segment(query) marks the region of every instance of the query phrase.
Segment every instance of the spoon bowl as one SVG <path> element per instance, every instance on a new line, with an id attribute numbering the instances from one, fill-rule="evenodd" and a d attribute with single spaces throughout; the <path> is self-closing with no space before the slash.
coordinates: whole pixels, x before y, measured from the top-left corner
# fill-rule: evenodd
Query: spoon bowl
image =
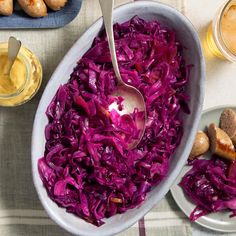
<path id="1" fill-rule="evenodd" d="M 132 86 L 127 84 L 122 80 L 118 65 L 116 53 L 115 48 L 115 44 L 113 30 L 113 14 L 114 0 L 100 0 L 100 4 L 102 12 L 104 23 L 108 41 L 111 58 L 115 74 L 118 80 L 118 84 L 116 89 L 112 95 L 116 97 L 123 97 L 122 108 L 123 109 L 119 109 L 119 107 L 116 103 L 112 103 L 109 108 L 109 110 L 114 109 L 121 115 L 125 114 L 130 115 L 137 109 L 138 111 L 143 113 L 143 115 L 139 117 L 135 121 L 137 128 L 140 130 L 138 139 L 132 140 L 132 142 L 128 144 L 129 149 L 135 148 L 140 142 L 142 138 L 145 131 L 146 117 L 146 108 L 144 98 L 140 91 L 136 88 Z"/>
<path id="2" fill-rule="evenodd" d="M 142 113 L 142 115 L 138 116 L 135 120 L 135 122 L 137 127 L 140 131 L 138 139 L 136 139 L 132 140 L 132 142 L 128 144 L 129 149 L 135 148 L 139 143 L 141 140 L 143 136 L 145 131 L 146 117 L 146 111 L 145 102 L 142 95 L 139 90 L 131 86 L 124 83 L 118 85 L 112 95 L 116 97 L 123 97 L 122 108 L 121 110 L 118 104 L 117 106 L 117 103 L 113 103 L 109 106 L 109 110 L 115 109 L 120 115 L 125 115 L 129 114 L 131 116 L 132 113 L 136 110 Z"/>

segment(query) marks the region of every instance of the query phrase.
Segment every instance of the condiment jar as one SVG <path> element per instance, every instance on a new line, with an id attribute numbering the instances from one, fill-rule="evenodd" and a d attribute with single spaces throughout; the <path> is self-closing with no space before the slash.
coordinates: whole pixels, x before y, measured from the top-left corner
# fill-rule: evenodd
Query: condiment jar
<path id="1" fill-rule="evenodd" d="M 226 59 L 230 61 L 235 63 L 236 61 L 236 51 L 235 47 L 236 41 L 236 29 L 235 25 L 236 19 L 236 0 L 227 0 L 221 7 L 217 12 L 215 16 L 208 29 L 207 34 L 206 40 L 209 50 L 215 55 L 220 58 Z"/>
<path id="2" fill-rule="evenodd" d="M 0 102 L 0 106 L 17 106 L 25 103 L 31 99 L 37 92 L 40 87 L 42 80 L 42 67 L 39 61 L 33 53 L 26 48 L 22 46 L 20 50 L 16 60 L 13 66 L 9 77 L 4 77 L 3 73 L 5 64 L 4 66 L 5 60 L 7 64 L 8 43 L 0 43 Z"/>

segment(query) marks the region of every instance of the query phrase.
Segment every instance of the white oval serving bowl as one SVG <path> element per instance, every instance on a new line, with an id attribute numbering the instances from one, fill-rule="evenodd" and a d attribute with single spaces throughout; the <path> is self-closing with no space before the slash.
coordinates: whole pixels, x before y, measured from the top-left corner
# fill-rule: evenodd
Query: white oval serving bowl
<path id="1" fill-rule="evenodd" d="M 101 29 L 103 22 L 101 18 L 91 26 L 73 46 L 66 55 L 53 74 L 44 92 L 38 107 L 34 122 L 32 138 L 32 163 L 33 181 L 42 204 L 49 215 L 56 223 L 71 233 L 76 235 L 87 236 L 104 236 L 116 234 L 130 227 L 146 214 L 154 205 L 162 199 L 169 190 L 185 163 L 190 152 L 201 115 L 204 93 L 205 67 L 204 60 L 198 36 L 192 25 L 186 17 L 172 7 L 157 2 L 145 1 L 139 1 L 123 5 L 115 9 L 114 14 L 114 22 L 124 22 L 136 15 L 146 20 L 158 20 L 164 25 L 175 30 L 177 35 L 177 38 L 186 49 L 184 55 L 187 64 L 193 64 L 194 66 L 191 71 L 191 77 L 187 87 L 187 91 L 191 96 L 190 106 L 191 114 L 187 115 L 183 114 L 184 126 L 184 134 L 180 144 L 175 153 L 171 158 L 169 172 L 165 179 L 148 193 L 146 199 L 142 205 L 123 214 L 118 214 L 108 219 L 105 219 L 105 223 L 102 227 L 97 227 L 79 218 L 72 214 L 67 213 L 64 208 L 60 208 L 49 198 L 40 178 L 37 166 L 38 159 L 43 156 L 45 144 L 44 129 L 48 121 L 45 113 L 46 109 L 60 85 L 67 82 L 71 73 L 76 65 L 76 63 L 91 46 L 93 40 Z"/>

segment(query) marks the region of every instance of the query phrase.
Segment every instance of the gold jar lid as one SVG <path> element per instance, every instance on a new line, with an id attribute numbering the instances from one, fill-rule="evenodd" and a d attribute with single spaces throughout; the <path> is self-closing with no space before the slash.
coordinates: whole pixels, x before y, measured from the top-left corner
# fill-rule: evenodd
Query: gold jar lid
<path id="1" fill-rule="evenodd" d="M 17 60 L 14 64 L 9 78 L 4 78 L 0 73 L 0 106 L 17 106 L 25 103 L 31 99 L 37 92 L 40 87 L 42 80 L 42 68 L 41 64 L 35 55 L 31 51 L 26 48 L 22 46 L 17 57 Z M 0 57 L 2 56 L 3 58 L 7 57 L 8 43 L 0 43 Z M 1 63 L 0 61 L 0 66 L 4 66 L 3 59 Z"/>

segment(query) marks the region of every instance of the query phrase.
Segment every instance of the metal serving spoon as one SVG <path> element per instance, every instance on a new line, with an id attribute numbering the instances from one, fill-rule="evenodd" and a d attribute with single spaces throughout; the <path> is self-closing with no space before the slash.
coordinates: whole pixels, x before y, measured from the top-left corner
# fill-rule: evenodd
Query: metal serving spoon
<path id="1" fill-rule="evenodd" d="M 17 40 L 15 37 L 11 36 L 8 41 L 8 66 L 7 70 L 5 74 L 6 74 L 6 76 L 10 77 L 10 73 L 13 65 L 16 59 L 18 54 L 21 47 L 21 41 Z"/>
<path id="2" fill-rule="evenodd" d="M 113 103 L 109 109 L 115 108 L 120 115 L 127 114 L 132 114 L 135 108 L 144 113 L 144 117 L 137 121 L 137 127 L 141 130 L 140 134 L 139 139 L 133 141 L 129 146 L 130 149 L 134 148 L 138 145 L 142 138 L 145 131 L 146 117 L 146 108 L 144 98 L 138 89 L 132 86 L 127 84 L 122 80 L 118 65 L 115 49 L 115 45 L 113 31 L 113 12 L 114 0 L 100 0 L 100 4 L 103 16 L 104 23 L 108 41 L 114 71 L 118 81 L 117 89 L 113 93 L 114 96 L 120 96 L 124 98 L 123 105 L 123 109 L 124 110 L 120 111 L 117 105 Z"/>

